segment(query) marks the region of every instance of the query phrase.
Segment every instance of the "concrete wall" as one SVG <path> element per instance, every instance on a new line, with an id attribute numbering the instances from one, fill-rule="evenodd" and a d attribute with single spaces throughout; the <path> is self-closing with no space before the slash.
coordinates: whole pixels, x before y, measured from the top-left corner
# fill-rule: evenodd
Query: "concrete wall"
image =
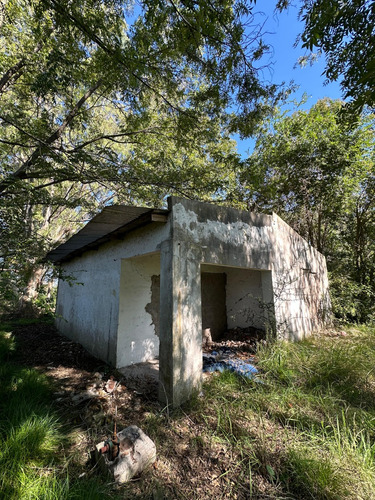
<path id="1" fill-rule="evenodd" d="M 321 327 L 329 310 L 328 281 L 325 260 L 323 256 L 313 248 L 275 214 L 271 216 L 238 211 L 233 209 L 173 198 L 169 201 L 173 217 L 172 224 L 174 241 L 185 242 L 191 256 L 181 255 L 182 259 L 194 258 L 202 263 L 243 269 L 227 274 L 227 306 L 228 326 L 232 326 L 241 321 L 237 326 L 245 325 L 249 320 L 244 313 L 239 302 L 240 297 L 246 294 L 255 321 L 260 320 L 252 326 L 262 327 L 263 320 L 260 309 L 264 307 L 268 323 L 282 336 L 297 339 Z M 234 319 L 230 321 L 229 309 L 235 310 Z M 198 280 L 198 271 L 191 275 L 191 280 Z M 228 289 L 233 290 L 228 297 Z M 249 273 L 245 279 L 244 273 Z"/>
<path id="2" fill-rule="evenodd" d="M 164 242 L 161 247 L 160 373 L 159 397 L 167 403 L 178 405 L 190 397 L 192 391 L 198 390 L 201 382 L 202 364 L 201 270 L 201 264 L 271 270 L 271 258 L 273 222 L 272 216 L 259 215 L 176 198 L 169 198 L 171 233 L 171 239 Z"/>
<path id="3" fill-rule="evenodd" d="M 177 198 L 170 198 L 168 223 L 152 224 L 127 234 L 124 240 L 103 245 L 96 251 L 87 252 L 63 266 L 66 273 L 85 285 L 69 285 L 68 281 L 60 281 L 57 310 L 59 329 L 66 335 L 79 341 L 95 355 L 118 366 L 149 359 L 157 354 L 158 339 L 155 328 L 158 319 L 156 301 L 158 285 L 156 276 L 160 275 L 160 306 L 159 351 L 160 372 L 159 397 L 169 404 L 176 406 L 187 400 L 200 387 L 202 371 L 202 340 L 201 275 L 208 270 L 226 273 L 226 308 L 228 327 L 241 326 L 272 327 L 283 337 L 300 338 L 323 325 L 329 305 L 328 283 L 324 257 L 316 251 L 276 215 L 255 214 Z"/>
<path id="4" fill-rule="evenodd" d="M 177 406 L 191 397 L 192 392 L 200 389 L 202 374 L 202 328 L 200 295 L 201 293 L 200 262 L 195 248 L 191 247 L 189 243 L 173 239 L 168 239 L 161 246 L 160 312 L 159 387 L 159 398 L 168 404 Z"/>
<path id="5" fill-rule="evenodd" d="M 268 330 L 268 317 L 266 303 L 272 305 L 272 288 L 269 295 L 269 290 L 265 289 L 265 283 L 264 274 L 271 274 L 271 272 L 240 268 L 234 268 L 226 266 L 222 266 L 203 264 L 201 265 L 202 277 L 202 291 L 203 289 L 203 279 L 205 275 L 211 275 L 216 276 L 224 273 L 225 277 L 225 317 L 226 329 L 253 327 L 265 330 Z M 221 316 L 223 311 L 211 306 L 212 310 L 212 316 L 216 315 L 220 315 L 220 323 L 224 322 Z M 211 332 L 215 339 L 215 327 L 213 330 L 211 324 L 205 323 L 203 318 L 202 327 L 205 328 L 211 327 Z M 213 289 L 214 299 L 217 294 L 221 294 L 220 290 Z M 204 317 L 204 298 L 202 295 L 202 314 Z M 206 315 L 207 320 L 210 316 Z M 216 287 L 220 286 L 216 283 Z"/>
<path id="6" fill-rule="evenodd" d="M 117 336 L 119 316 L 121 263 L 123 259 L 159 251 L 161 242 L 169 237 L 170 228 L 168 223 L 152 223 L 147 226 L 128 233 L 123 240 L 118 240 L 102 245 L 99 249 L 86 252 L 80 257 L 63 264 L 62 269 L 63 275 L 74 279 L 59 279 L 56 313 L 57 317 L 56 324 L 60 332 L 82 344 L 89 352 L 103 360 L 117 366 Z"/>
<path id="7" fill-rule="evenodd" d="M 239 327 L 244 328 L 250 326 L 262 329 L 265 329 L 265 320 L 263 304 L 263 297 L 261 271 L 244 269 L 237 269 L 229 268 L 227 272 L 227 306 L 228 328 L 232 328 Z"/>
<path id="8" fill-rule="evenodd" d="M 273 229 L 274 221 L 272 216 L 241 211 L 230 208 L 176 198 L 170 198 L 170 205 L 173 211 L 171 220 L 174 241 L 188 241 L 190 253 L 194 253 L 199 261 L 204 263 L 235 267 L 270 270 L 272 263 Z"/>
<path id="9" fill-rule="evenodd" d="M 154 323 L 158 324 L 160 306 L 160 288 L 151 285 L 157 281 L 151 277 L 160 276 L 160 253 L 127 259 L 123 259 L 121 267 L 120 300 L 118 328 L 117 359 L 117 366 L 122 367 L 156 358 L 159 354 L 159 343 L 158 332 Z M 159 296 L 155 297 L 158 291 Z"/>
<path id="10" fill-rule="evenodd" d="M 328 289 L 328 278 L 325 257 L 310 245 L 288 225 L 274 213 L 275 240 L 273 248 L 273 285 L 275 301 L 275 313 L 278 335 L 293 340 L 300 339 L 312 332 L 323 327 L 330 313 L 330 301 Z"/>

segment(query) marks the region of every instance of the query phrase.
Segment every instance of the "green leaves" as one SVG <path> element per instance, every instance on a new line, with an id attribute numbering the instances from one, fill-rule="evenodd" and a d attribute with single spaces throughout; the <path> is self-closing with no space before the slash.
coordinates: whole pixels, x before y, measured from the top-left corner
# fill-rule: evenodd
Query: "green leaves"
<path id="1" fill-rule="evenodd" d="M 0 108 L 9 136 L 4 138 L 4 156 L 0 156 L 4 181 L 0 186 L 1 192 L 6 193 L 16 178 L 30 180 L 44 178 L 55 183 L 78 179 L 75 175 L 67 175 L 67 171 L 79 171 L 82 182 L 100 180 L 112 182 L 116 176 L 111 164 L 123 165 L 124 151 L 120 152 L 118 138 L 137 134 L 137 141 L 126 141 L 132 145 L 132 163 L 136 156 L 141 164 L 147 159 L 139 155 L 147 149 L 136 147 L 148 136 L 132 126 L 136 120 L 143 121 L 148 128 L 173 127 L 175 138 L 190 136 L 190 149 L 198 151 L 215 133 L 220 140 L 225 136 L 224 126 L 229 132 L 241 131 L 242 136 L 251 134 L 256 123 L 268 113 L 273 105 L 267 101 L 279 98 L 276 87 L 262 82 L 253 63 L 267 50 L 254 25 L 254 32 L 245 36 L 243 15 L 252 16 L 252 2 L 219 0 L 212 3 L 205 0 L 164 2 L 146 1 L 129 17 L 130 2 L 89 0 L 71 3 L 65 0 L 22 0 L 6 4 L 6 21 L 1 42 L 7 49 L 7 55 L 0 59 L 0 74 L 8 75 L 0 101 Z M 101 119 L 101 108 L 108 110 L 110 134 L 103 130 L 98 132 L 97 121 Z M 240 107 L 236 118 L 226 112 L 226 107 L 236 104 Z M 255 38 L 255 42 L 249 45 L 246 36 Z M 216 128 L 219 123 L 223 129 L 223 133 Z M 8 164 L 8 157 L 15 161 Z"/>
<path id="2" fill-rule="evenodd" d="M 10 0 L 5 4 L 0 40 L 0 186 L 2 235 L 4 243 L 0 247 L 0 262 L 9 272 L 10 287 L 18 293 L 29 290 L 30 269 L 38 269 L 40 259 L 47 248 L 68 235 L 63 226 L 65 209 L 74 231 L 76 222 L 87 209 L 94 212 L 108 201 L 160 205 L 167 194 L 175 193 L 194 198 L 221 198 L 234 192 L 236 167 L 239 161 L 229 134 L 239 129 L 243 135 L 251 134 L 257 121 L 270 111 L 270 101 L 277 99 L 276 87 L 263 83 L 254 64 L 266 48 L 259 39 L 257 25 L 249 35 L 256 41 L 249 44 L 244 31 L 244 16 L 252 17 L 252 2 L 239 0 L 201 0 L 145 1 L 133 8 L 132 1 L 102 0 Z M 239 115 L 235 117 L 228 113 L 227 106 L 239 106 Z"/>
<path id="3" fill-rule="evenodd" d="M 344 92 L 344 98 L 351 101 L 350 113 L 358 114 L 366 105 L 373 108 L 375 104 L 375 14 L 374 3 L 367 0 L 352 0 L 344 2 L 337 0 L 321 0 L 309 1 L 303 0 L 301 10 L 301 18 L 305 25 L 301 38 L 305 48 L 311 51 L 315 48 L 325 53 L 326 59 L 325 74 L 330 81 L 341 79 L 341 86 Z"/>
<path id="4" fill-rule="evenodd" d="M 343 318 L 365 321 L 373 314 L 372 302 L 374 291 L 375 256 L 374 235 L 375 219 L 374 172 L 374 119 L 372 115 L 363 115 L 355 128 L 343 119 L 342 110 L 344 106 L 342 102 L 325 99 L 320 101 L 308 111 L 298 111 L 290 115 L 279 115 L 271 122 L 268 131 L 265 126 L 259 134 L 254 152 L 246 161 L 240 177 L 243 197 L 250 208 L 262 211 L 275 211 L 321 252 L 326 255 L 328 265 L 333 274 L 332 284 L 333 302 L 337 315 Z"/>

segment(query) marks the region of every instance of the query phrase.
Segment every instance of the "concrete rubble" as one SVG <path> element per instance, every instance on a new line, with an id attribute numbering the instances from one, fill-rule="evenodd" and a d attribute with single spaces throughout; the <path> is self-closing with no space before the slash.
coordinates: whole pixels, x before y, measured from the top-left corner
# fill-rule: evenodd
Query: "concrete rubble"
<path id="1" fill-rule="evenodd" d="M 119 442 L 119 451 L 118 455 L 114 460 L 109 461 L 107 454 L 100 453 L 106 443 L 101 441 L 96 447 L 96 456 L 101 469 L 106 469 L 118 484 L 122 484 L 127 482 L 133 477 L 138 475 L 156 461 L 156 447 L 154 443 L 139 427 L 132 425 L 119 432 L 117 435 Z"/>

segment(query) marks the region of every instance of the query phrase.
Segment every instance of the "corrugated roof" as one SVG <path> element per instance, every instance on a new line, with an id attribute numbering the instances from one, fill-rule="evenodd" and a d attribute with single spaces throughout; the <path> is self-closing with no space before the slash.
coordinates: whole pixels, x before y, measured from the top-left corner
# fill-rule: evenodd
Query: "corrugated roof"
<path id="1" fill-rule="evenodd" d="M 90 221 L 77 233 L 64 243 L 48 253 L 46 259 L 56 263 L 68 260 L 80 254 L 84 251 L 94 248 L 108 241 L 113 238 L 118 238 L 130 231 L 136 228 L 154 221 L 162 222 L 166 222 L 167 218 L 168 210 L 119 205 L 115 205 L 104 208 L 102 212 L 97 215 Z"/>

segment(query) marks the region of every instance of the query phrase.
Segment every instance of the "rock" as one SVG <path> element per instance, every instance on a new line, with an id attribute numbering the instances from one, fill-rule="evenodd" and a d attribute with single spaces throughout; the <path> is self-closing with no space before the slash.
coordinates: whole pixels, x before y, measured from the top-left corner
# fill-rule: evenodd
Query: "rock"
<path id="1" fill-rule="evenodd" d="M 104 446 L 103 442 L 96 446 L 96 454 L 99 460 L 101 468 L 106 467 L 117 483 L 122 484 L 127 482 L 134 476 L 139 474 L 156 461 L 156 448 L 154 443 L 141 429 L 134 425 L 132 425 L 121 431 L 117 435 L 120 442 L 119 447 L 119 454 L 113 461 L 109 461 L 106 454 L 100 455 L 100 449 Z"/>
<path id="2" fill-rule="evenodd" d="M 211 329 L 209 328 L 207 328 L 202 331 L 202 345 L 203 347 L 207 347 L 211 346 L 212 342 Z"/>

